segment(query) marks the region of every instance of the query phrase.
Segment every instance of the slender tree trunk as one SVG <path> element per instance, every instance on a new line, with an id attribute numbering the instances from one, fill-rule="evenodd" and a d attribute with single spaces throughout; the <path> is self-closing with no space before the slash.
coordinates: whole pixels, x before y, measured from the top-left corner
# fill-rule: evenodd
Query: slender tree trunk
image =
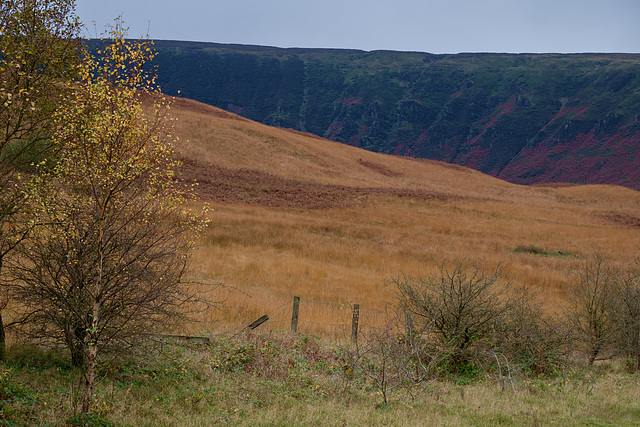
<path id="1" fill-rule="evenodd" d="M 2 317 L 2 313 L 0 309 L 0 361 L 4 361 L 6 358 L 6 341 L 4 327 Z"/>
<path id="2" fill-rule="evenodd" d="M 0 361 L 4 361 L 6 358 L 6 338 L 2 316 L 2 311 L 6 306 L 8 302 L 5 296 L 0 298 Z M 2 271 L 3 261 L 3 257 L 0 257 L 0 271 Z"/>
<path id="3" fill-rule="evenodd" d="M 85 364 L 84 357 L 82 351 L 77 344 L 73 344 L 71 348 L 71 358 L 72 366 L 76 367 L 80 367 L 84 365 Z"/>
<path id="4" fill-rule="evenodd" d="M 588 363 L 590 366 L 593 365 L 601 349 L 601 346 L 599 342 L 595 342 L 592 346 Z"/>
<path id="5" fill-rule="evenodd" d="M 92 320 L 91 329 L 85 335 L 83 343 L 87 349 L 86 360 L 87 364 L 86 371 L 86 384 L 82 402 L 82 413 L 88 413 L 91 409 L 92 403 L 94 396 L 96 381 L 97 356 L 98 352 L 97 339 L 96 333 L 100 317 L 100 303 L 94 299 L 92 310 Z M 97 284 L 101 285 L 101 273 Z"/>
<path id="6" fill-rule="evenodd" d="M 91 409 L 93 399 L 95 390 L 96 378 L 96 364 L 97 348 L 95 344 L 90 344 L 87 354 L 87 368 L 85 379 L 86 379 L 85 388 L 83 395 L 81 413 L 88 413 Z"/>
<path id="7" fill-rule="evenodd" d="M 71 357 L 72 366 L 76 367 L 80 367 L 85 365 L 85 356 L 83 350 L 83 344 L 86 333 L 81 327 L 69 328 L 72 329 L 67 332 L 67 345 L 69 349 Z"/>

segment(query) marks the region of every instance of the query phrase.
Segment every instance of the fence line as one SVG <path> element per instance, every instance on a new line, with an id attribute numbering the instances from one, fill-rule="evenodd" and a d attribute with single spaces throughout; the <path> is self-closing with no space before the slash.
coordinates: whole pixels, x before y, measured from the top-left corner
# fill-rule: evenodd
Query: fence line
<path id="1" fill-rule="evenodd" d="M 300 301 L 305 304 L 309 304 L 336 307 L 341 310 L 352 310 L 352 304 L 348 303 L 334 303 L 314 301 L 306 300 L 306 299 Z M 360 306 L 361 310 L 363 310 L 380 313 L 386 313 L 386 310 L 377 309 L 366 307 Z"/>
<path id="2" fill-rule="evenodd" d="M 383 309 L 364 307 L 357 303 L 335 303 L 315 301 L 294 296 L 293 298 L 267 311 L 258 319 L 249 319 L 243 326 L 224 333 L 215 335 L 227 335 L 230 331 L 234 335 L 244 330 L 250 330 L 258 328 L 263 329 L 268 328 L 272 330 L 277 324 L 277 330 L 286 330 L 288 325 L 292 333 L 304 332 L 323 333 L 348 339 L 350 331 L 351 342 L 357 344 L 359 331 L 379 331 L 387 329 L 392 323 L 396 329 L 398 321 L 393 310 L 388 306 Z M 338 322 L 317 321 L 309 319 L 318 317 L 318 306 L 322 312 L 331 312 L 331 317 L 338 318 Z M 317 327 L 321 327 L 326 330 L 319 332 Z M 413 326 L 407 323 L 407 327 L 411 328 Z M 249 324 L 249 320 L 255 321 Z M 383 319 L 380 314 L 384 315 Z"/>
<path id="3" fill-rule="evenodd" d="M 341 326 L 348 327 L 348 324 L 345 320 L 345 323 L 335 323 L 317 322 L 309 320 L 299 320 L 299 324 L 302 323 L 312 324 L 316 325 L 331 326 Z"/>

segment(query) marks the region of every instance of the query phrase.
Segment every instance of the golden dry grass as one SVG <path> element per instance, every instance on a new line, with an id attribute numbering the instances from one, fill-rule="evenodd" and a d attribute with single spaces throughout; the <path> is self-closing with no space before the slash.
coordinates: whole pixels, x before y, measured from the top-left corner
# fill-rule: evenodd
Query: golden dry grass
<path id="1" fill-rule="evenodd" d="M 579 186 L 527 187 L 510 184 L 463 167 L 373 153 L 292 131 L 268 127 L 192 101 L 181 100 L 172 108 L 183 140 L 190 140 L 180 147 L 185 161 L 184 177 L 201 181 L 197 191 L 212 205 L 211 222 L 194 257 L 193 277 L 203 281 L 218 281 L 225 285 L 206 291 L 211 298 L 225 302 L 221 308 L 203 313 L 204 324 L 194 327 L 212 332 L 240 327 L 265 313 L 271 316 L 271 327 L 288 329 L 293 295 L 302 297 L 300 329 L 339 336 L 350 327 L 349 304 L 359 303 L 363 309 L 362 324 L 382 325 L 396 297 L 386 281 L 401 274 L 427 275 L 443 260 L 465 260 L 488 269 L 500 267 L 505 279 L 540 290 L 550 311 L 562 311 L 571 270 L 596 250 L 607 251 L 615 262 L 626 263 L 638 254 L 640 231 L 640 192 L 616 186 Z M 579 257 L 546 257 L 512 252 L 518 245 L 534 245 L 549 251 L 567 251 Z"/>

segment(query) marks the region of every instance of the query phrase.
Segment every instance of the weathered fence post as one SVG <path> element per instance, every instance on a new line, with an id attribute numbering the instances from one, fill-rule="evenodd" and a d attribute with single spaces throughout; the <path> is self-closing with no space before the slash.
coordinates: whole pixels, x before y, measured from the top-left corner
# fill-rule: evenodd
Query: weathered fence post
<path id="1" fill-rule="evenodd" d="M 297 332 L 297 328 L 299 312 L 300 297 L 296 296 L 294 296 L 293 308 L 291 324 L 291 332 L 295 333 Z"/>
<path id="2" fill-rule="evenodd" d="M 351 334 L 351 343 L 355 345 L 357 345 L 358 326 L 359 324 L 359 304 L 354 304 L 353 307 L 352 329 Z"/>
<path id="3" fill-rule="evenodd" d="M 269 316 L 267 315 L 263 315 L 258 319 L 247 326 L 245 329 L 252 330 L 256 329 L 258 327 L 264 323 L 268 320 L 269 320 Z"/>

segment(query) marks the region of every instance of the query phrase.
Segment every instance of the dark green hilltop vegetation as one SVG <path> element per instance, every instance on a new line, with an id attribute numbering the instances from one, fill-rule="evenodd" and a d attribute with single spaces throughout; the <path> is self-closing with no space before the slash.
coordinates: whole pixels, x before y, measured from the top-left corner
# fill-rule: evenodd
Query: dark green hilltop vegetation
<path id="1" fill-rule="evenodd" d="M 190 42 L 156 41 L 158 81 L 164 94 L 186 97 L 217 106 L 269 125 L 291 128 L 377 152 L 440 160 L 467 166 L 509 181 L 522 184 L 556 182 L 617 184 L 640 189 L 640 158 L 637 154 L 640 138 L 640 54 L 433 54 L 409 52 L 282 48 Z"/>

